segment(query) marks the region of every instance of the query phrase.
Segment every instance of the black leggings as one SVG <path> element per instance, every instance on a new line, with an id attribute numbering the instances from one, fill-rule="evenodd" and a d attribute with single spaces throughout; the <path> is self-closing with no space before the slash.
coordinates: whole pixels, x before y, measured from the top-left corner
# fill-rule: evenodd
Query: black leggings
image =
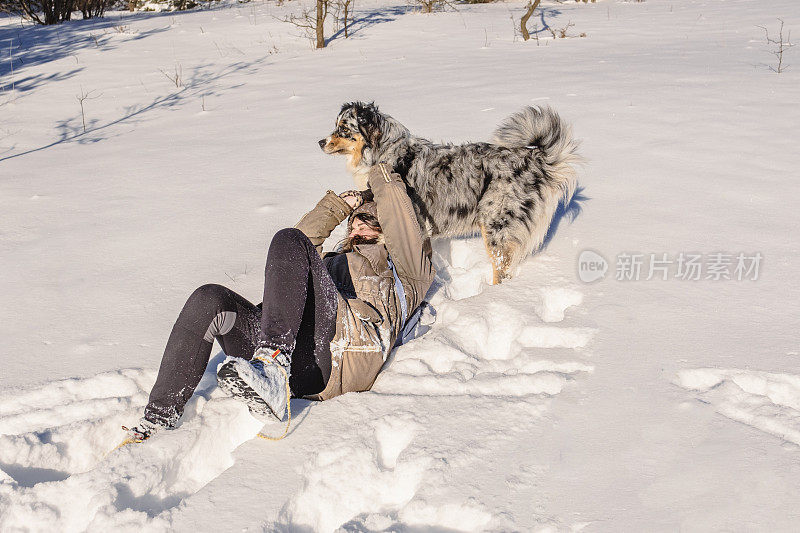
<path id="1" fill-rule="evenodd" d="M 259 345 L 271 350 L 279 349 L 291 358 L 290 387 L 294 397 L 320 393 L 325 387 L 332 371 L 330 345 L 336 330 L 337 290 L 317 251 L 301 230 L 290 228 L 277 232 L 270 245 L 266 263 L 263 304 L 255 305 L 228 288 L 214 284 L 201 286 L 189 297 L 173 328 L 165 349 L 158 375 L 145 410 L 145 419 L 170 427 L 176 424 L 204 373 L 209 360 L 214 338 L 218 341 L 226 355 L 249 360 Z"/>

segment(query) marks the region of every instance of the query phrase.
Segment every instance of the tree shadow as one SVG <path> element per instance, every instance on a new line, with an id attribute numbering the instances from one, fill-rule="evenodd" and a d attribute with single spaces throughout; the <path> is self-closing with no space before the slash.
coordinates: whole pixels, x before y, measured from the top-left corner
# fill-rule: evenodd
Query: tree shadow
<path id="1" fill-rule="evenodd" d="M 22 91 L 29 91 L 47 82 L 58 81 L 72 77 L 81 71 L 82 67 L 78 66 L 77 52 L 86 48 L 96 48 L 100 50 L 110 50 L 116 48 L 119 41 L 111 36 L 117 34 L 125 36 L 125 41 L 143 39 L 169 29 L 169 27 L 151 29 L 135 33 L 122 33 L 114 28 L 120 28 L 120 20 L 104 19 L 93 19 L 84 21 L 72 21 L 65 24 L 52 26 L 24 25 L 0 24 L 0 47 L 3 55 L 11 59 L 0 63 L 0 77 L 8 77 L 0 85 Z M 75 55 L 76 67 L 68 71 L 46 75 L 30 75 L 21 79 L 15 79 L 16 73 L 21 72 L 27 67 L 45 64 L 63 59 Z"/>
<path id="2" fill-rule="evenodd" d="M 106 122 L 94 120 L 87 123 L 87 131 L 83 132 L 81 115 L 60 121 L 57 126 L 60 132 L 59 138 L 51 143 L 0 158 L 0 162 L 48 149 L 60 144 L 73 141 L 83 144 L 97 142 L 111 137 L 110 128 L 123 123 L 136 124 L 147 113 L 156 109 L 173 108 L 183 104 L 188 99 L 203 96 L 214 96 L 234 86 L 211 88 L 211 84 L 237 72 L 253 73 L 264 65 L 269 56 L 267 55 L 248 62 L 239 62 L 228 66 L 221 71 L 215 72 L 213 65 L 201 65 L 194 69 L 184 86 L 175 92 L 157 97 L 147 104 L 130 106 L 125 109 L 122 116 Z"/>
<path id="3" fill-rule="evenodd" d="M 348 38 L 355 36 L 363 30 L 369 27 L 379 24 L 393 21 L 400 17 L 414 10 L 414 6 L 393 6 L 391 7 L 381 8 L 363 12 L 358 18 L 354 18 L 352 22 L 348 25 Z M 339 37 L 344 35 L 344 28 L 342 28 L 326 39 L 326 45 Z"/>
<path id="4" fill-rule="evenodd" d="M 533 35 L 537 35 L 546 31 L 550 31 L 551 27 L 548 23 L 545 17 L 547 16 L 556 17 L 562 13 L 559 9 L 544 7 L 539 9 L 539 18 L 541 22 L 541 27 L 537 27 L 536 31 L 530 32 Z"/>
<path id="5" fill-rule="evenodd" d="M 47 83 L 56 82 L 71 78 L 84 69 L 81 67 L 64 72 L 48 74 L 37 74 L 26 76 L 19 78 L 15 78 L 8 83 L 0 84 L 8 86 L 13 85 L 14 90 L 20 92 L 26 92 L 34 89 L 40 85 Z"/>

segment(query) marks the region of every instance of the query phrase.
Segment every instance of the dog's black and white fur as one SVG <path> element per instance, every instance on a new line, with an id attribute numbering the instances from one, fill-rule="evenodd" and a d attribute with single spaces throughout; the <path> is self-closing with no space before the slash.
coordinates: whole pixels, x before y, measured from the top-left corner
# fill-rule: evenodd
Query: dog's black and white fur
<path id="1" fill-rule="evenodd" d="M 463 236 L 481 231 L 493 266 L 495 283 L 511 276 L 515 267 L 522 259 L 541 246 L 560 201 L 570 202 L 575 186 L 575 164 L 581 160 L 570 129 L 550 107 L 527 107 L 507 119 L 496 131 L 491 143 L 481 142 L 458 145 L 434 143 L 411 134 L 405 126 L 370 103 L 354 102 L 345 104 L 338 115 L 334 132 L 318 143 L 325 152 L 348 155 L 348 165 L 359 188 L 366 189 L 366 177 L 371 166 L 380 162 L 387 164 L 404 179 L 420 220 L 430 236 Z"/>

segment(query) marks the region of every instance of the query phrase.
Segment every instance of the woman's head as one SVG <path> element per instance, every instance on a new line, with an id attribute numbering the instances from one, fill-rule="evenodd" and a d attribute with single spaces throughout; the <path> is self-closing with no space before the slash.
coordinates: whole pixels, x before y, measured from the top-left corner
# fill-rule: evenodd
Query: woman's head
<path id="1" fill-rule="evenodd" d="M 360 237 L 369 238 L 377 238 L 381 233 L 381 228 L 376 216 L 366 213 L 359 213 L 353 217 L 350 223 L 348 238 Z"/>
<path id="2" fill-rule="evenodd" d="M 348 236 L 342 243 L 342 250 L 346 252 L 351 251 L 355 245 L 364 244 L 374 244 L 382 242 L 382 231 L 377 216 L 377 210 L 374 202 L 366 202 L 356 209 L 352 214 L 348 222 Z"/>

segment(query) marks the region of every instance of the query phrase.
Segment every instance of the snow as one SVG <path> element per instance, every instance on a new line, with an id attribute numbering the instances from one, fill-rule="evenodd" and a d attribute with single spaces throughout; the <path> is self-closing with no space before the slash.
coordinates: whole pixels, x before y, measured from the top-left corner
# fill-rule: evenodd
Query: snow
<path id="1" fill-rule="evenodd" d="M 712 405 L 716 411 L 730 418 L 772 434 L 800 446 L 800 375 L 741 370 L 742 369 L 694 369 L 680 372 L 678 378 L 678 384 L 690 390 L 696 391 L 699 399 Z"/>
<path id="2" fill-rule="evenodd" d="M 0 18 L 0 329 L 4 342 L 0 380 L 0 531 L 231 531 L 235 530 L 392 531 L 793 531 L 800 516 L 800 371 L 797 355 L 800 199 L 796 126 L 800 121 L 797 49 L 785 52 L 786 71 L 778 76 L 761 28 L 800 28 L 800 9 L 795 0 L 669 0 L 544 3 L 542 20 L 558 29 L 574 22 L 570 38 L 522 42 L 512 31 L 523 2 L 457 6 L 459 11 L 423 15 L 394 0 L 364 0 L 358 7 L 354 35 L 315 52 L 298 30 L 278 19 L 299 8 L 297 3 L 229 3 L 183 13 L 111 14 L 105 19 L 38 29 Z M 525 104 L 548 103 L 572 123 L 586 158 L 577 195 L 550 233 L 546 249 L 525 261 L 513 281 L 490 287 L 489 264 L 479 237 L 435 242 L 439 285 L 416 338 L 395 351 L 371 391 L 317 403 L 293 400 L 290 434 L 278 443 L 255 438 L 256 433 L 281 434 L 280 422 L 262 426 L 206 374 L 178 429 L 157 433 L 148 443 L 109 452 L 141 414 L 173 321 L 194 287 L 219 282 L 258 302 L 266 243 L 278 229 L 291 225 L 327 191 L 353 188 L 342 159 L 323 155 L 315 142 L 329 133 L 343 101 L 372 100 L 420 136 L 456 142 L 487 139 L 499 122 Z M 617 281 L 617 255 L 763 254 L 758 280 L 689 280 L 648 278 L 647 261 L 639 281 Z M 578 259 L 588 249 L 609 263 L 603 278 L 581 282 Z M 86 134 L 77 97 L 85 94 Z M 215 349 L 209 369 L 225 358 Z M 178 72 L 183 86 L 167 79 Z"/>
<path id="3" fill-rule="evenodd" d="M 591 328 L 543 326 L 544 318 L 530 312 L 530 294 L 514 301 L 511 294 L 514 290 L 498 286 L 493 299 L 485 293 L 459 300 L 440 296 L 447 291 L 438 291 L 431 301 L 436 313 L 436 324 L 417 340 L 399 349 L 389 367 L 380 374 L 372 390 L 378 393 L 435 396 L 489 396 L 518 397 L 558 394 L 572 378 L 582 372 L 592 372 L 593 366 L 580 360 L 585 357 L 579 350 L 588 344 L 594 332 Z M 545 351 L 531 352 L 532 348 L 560 348 L 578 350 L 577 360 L 544 360 Z M 480 255 L 482 242 L 473 239 L 469 241 L 438 242 L 443 246 L 471 247 L 470 262 Z M 561 299 L 564 309 L 554 310 L 556 298 L 548 298 L 549 292 L 543 289 L 540 293 L 548 314 L 562 314 L 572 301 Z M 437 270 L 446 272 L 460 267 L 444 260 L 440 250 L 435 250 Z M 489 280 L 489 263 L 483 255 L 484 265 L 472 271 L 486 274 L 485 279 Z M 570 293 L 569 289 L 563 288 L 562 293 Z M 457 258 L 465 255 L 452 254 Z"/>

